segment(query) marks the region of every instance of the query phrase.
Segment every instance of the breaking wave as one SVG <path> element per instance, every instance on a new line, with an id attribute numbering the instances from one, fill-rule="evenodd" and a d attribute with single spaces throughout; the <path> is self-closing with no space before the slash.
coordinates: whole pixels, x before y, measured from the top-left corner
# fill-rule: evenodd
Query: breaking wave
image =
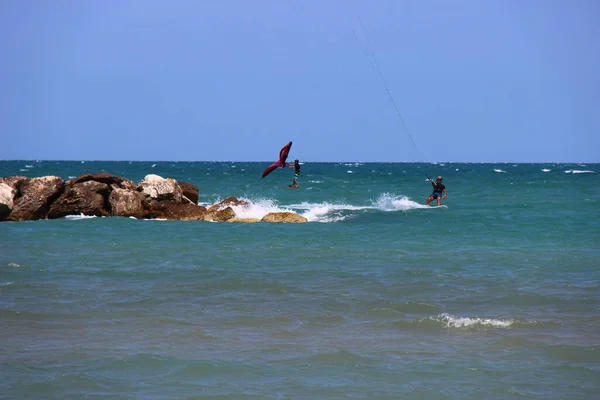
<path id="1" fill-rule="evenodd" d="M 254 218 L 261 219 L 267 214 L 273 212 L 294 212 L 305 217 L 310 222 L 320 222 L 324 223 L 344 221 L 365 212 L 391 212 L 406 211 L 420 209 L 429 209 L 438 208 L 424 205 L 416 202 L 405 196 L 394 195 L 389 193 L 383 193 L 377 199 L 373 200 L 368 204 L 360 205 L 349 204 L 345 202 L 328 202 L 314 203 L 306 202 L 283 205 L 272 199 L 264 198 L 254 199 L 240 198 L 248 202 L 248 206 L 231 206 L 238 217 L 243 218 Z"/>
<path id="2" fill-rule="evenodd" d="M 468 317 L 456 317 L 447 313 L 443 313 L 435 317 L 429 317 L 430 319 L 441 323 L 448 328 L 458 328 L 481 327 L 506 328 L 510 327 L 516 321 L 511 319 L 494 319 L 490 318 Z"/>

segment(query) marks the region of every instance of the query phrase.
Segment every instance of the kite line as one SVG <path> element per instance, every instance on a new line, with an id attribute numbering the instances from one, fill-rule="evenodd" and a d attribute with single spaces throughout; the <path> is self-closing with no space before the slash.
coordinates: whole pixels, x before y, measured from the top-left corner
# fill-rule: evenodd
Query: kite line
<path id="1" fill-rule="evenodd" d="M 391 103 L 405 130 L 421 162 L 423 159 L 402 116 L 395 100 L 390 90 L 386 80 L 380 68 L 370 42 L 363 24 L 361 18 L 358 17 L 359 22 L 363 37 L 364 35 L 365 43 L 361 41 L 355 30 L 352 31 L 356 40 L 359 44 L 369 62 L 370 65 L 377 74 L 383 84 L 383 85 Z"/>

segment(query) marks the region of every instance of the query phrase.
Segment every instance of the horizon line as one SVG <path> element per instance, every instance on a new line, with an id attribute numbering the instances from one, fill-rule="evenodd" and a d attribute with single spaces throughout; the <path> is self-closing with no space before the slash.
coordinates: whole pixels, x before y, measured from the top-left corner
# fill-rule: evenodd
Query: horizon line
<path id="1" fill-rule="evenodd" d="M 348 160 L 326 161 L 305 160 L 305 161 L 300 160 L 300 163 L 361 163 L 365 164 L 370 163 L 397 164 L 490 164 L 598 164 L 600 161 L 516 161 L 512 160 L 506 161 L 368 161 Z M 272 160 L 260 160 L 256 161 L 244 160 L 112 160 L 108 159 L 104 160 L 100 159 L 0 159 L 0 161 L 9 162 L 31 162 L 35 163 L 44 162 L 79 162 L 83 163 L 88 162 L 123 162 L 148 163 L 167 162 L 171 163 L 176 162 L 191 163 L 195 162 L 202 163 L 272 163 Z"/>

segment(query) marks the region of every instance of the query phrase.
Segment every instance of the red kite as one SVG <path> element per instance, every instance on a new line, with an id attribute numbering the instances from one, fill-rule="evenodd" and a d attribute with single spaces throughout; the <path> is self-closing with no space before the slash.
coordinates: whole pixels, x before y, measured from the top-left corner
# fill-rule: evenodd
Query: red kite
<path id="1" fill-rule="evenodd" d="M 283 147 L 280 151 L 279 160 L 272 164 L 263 171 L 262 178 L 266 176 L 278 167 L 285 168 L 286 164 L 286 161 L 287 157 L 292 145 L 292 141 L 291 141 Z"/>

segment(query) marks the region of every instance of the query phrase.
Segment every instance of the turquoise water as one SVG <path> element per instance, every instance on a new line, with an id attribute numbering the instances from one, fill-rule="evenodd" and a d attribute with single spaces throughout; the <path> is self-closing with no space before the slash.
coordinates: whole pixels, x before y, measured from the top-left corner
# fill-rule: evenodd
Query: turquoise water
<path id="1" fill-rule="evenodd" d="M 0 161 L 0 175 L 75 177 L 81 173 L 107 171 L 139 182 L 148 172 L 190 182 L 200 187 L 200 204 L 211 204 L 231 195 L 251 200 L 251 207 L 237 214 L 259 217 L 270 211 L 292 210 L 308 217 L 309 224 L 249 224 L 71 217 L 67 219 L 0 223 L 0 397 L 14 399 L 197 399 L 488 399 L 533 398 L 595 399 L 600 391 L 600 250 L 598 164 L 445 164 L 303 163 L 299 189 L 289 190 L 294 169 L 277 170 L 263 180 L 259 175 L 269 163 L 97 162 Z M 438 209 L 422 206 L 431 190 L 424 173 L 443 175 L 449 196 Z"/>

